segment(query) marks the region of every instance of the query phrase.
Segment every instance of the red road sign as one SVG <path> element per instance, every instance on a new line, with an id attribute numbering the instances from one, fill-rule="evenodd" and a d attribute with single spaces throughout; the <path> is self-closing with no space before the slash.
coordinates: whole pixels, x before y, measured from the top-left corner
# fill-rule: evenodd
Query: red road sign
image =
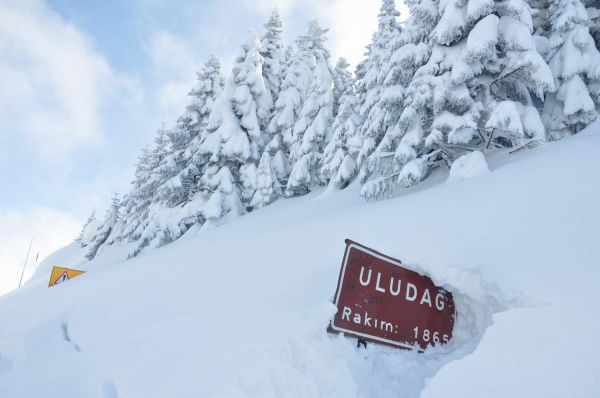
<path id="1" fill-rule="evenodd" d="M 334 301 L 338 310 L 330 324 L 329 331 L 333 333 L 342 333 L 365 340 L 401 348 L 412 349 L 418 346 L 421 351 L 431 345 L 445 344 L 451 339 L 455 318 L 455 308 L 452 293 L 434 285 L 431 279 L 405 267 L 397 260 L 352 241 L 346 240 L 346 248 Z"/>

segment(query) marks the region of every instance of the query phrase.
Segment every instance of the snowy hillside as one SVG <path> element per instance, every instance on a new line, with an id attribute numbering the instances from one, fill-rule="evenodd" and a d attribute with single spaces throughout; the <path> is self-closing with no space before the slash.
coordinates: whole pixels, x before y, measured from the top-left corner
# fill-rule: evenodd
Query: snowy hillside
<path id="1" fill-rule="evenodd" d="M 461 181 L 447 182 L 442 172 L 402 197 L 368 204 L 357 195 L 357 183 L 344 191 L 320 191 L 300 198 L 283 200 L 206 233 L 193 229 L 176 242 L 125 262 L 129 248 L 124 244 L 113 245 L 91 262 L 84 262 L 85 251 L 75 244 L 58 251 L 43 262 L 34 278 L 22 289 L 0 298 L 0 398 L 35 398 L 98 397 L 103 398 L 260 397 L 600 397 L 600 347 L 597 308 L 600 303 L 600 227 L 598 161 L 600 150 L 600 125 L 594 125 L 583 133 L 527 152 L 511 154 L 497 152 L 488 160 L 491 173 Z M 421 354 L 372 345 L 358 349 L 354 340 L 327 334 L 325 330 L 334 309 L 330 301 L 335 290 L 345 238 L 351 238 L 396 257 L 424 272 L 455 294 L 458 316 L 452 344 Z M 46 288 L 51 266 L 83 267 L 89 273 L 56 287 Z"/>
<path id="2" fill-rule="evenodd" d="M 89 260 L 113 246 L 128 243 L 131 258 L 178 240 L 190 229 L 210 229 L 269 205 L 281 199 L 302 196 L 331 185 L 341 190 L 357 182 L 362 186 L 352 191 L 370 200 L 392 197 L 404 189 L 427 183 L 431 175 L 446 169 L 477 163 L 477 152 L 516 151 L 577 134 L 600 116 L 600 56 L 597 31 L 593 27 L 600 12 L 595 2 L 576 0 L 513 0 L 506 2 L 447 0 L 449 1 L 409 1 L 410 14 L 403 24 L 395 0 L 381 0 L 377 30 L 353 74 L 344 58 L 332 61 L 327 28 L 312 20 L 305 33 L 286 45 L 283 40 L 284 26 L 278 11 L 274 10 L 260 35 L 252 33 L 242 44 L 230 70 L 224 69 L 217 58 L 210 58 L 198 71 L 196 84 L 189 94 L 189 104 L 173 126 L 163 125 L 156 133 L 153 144 L 143 150 L 136 163 L 134 177 L 129 191 L 121 197 L 116 195 L 100 224 L 80 241 Z"/>

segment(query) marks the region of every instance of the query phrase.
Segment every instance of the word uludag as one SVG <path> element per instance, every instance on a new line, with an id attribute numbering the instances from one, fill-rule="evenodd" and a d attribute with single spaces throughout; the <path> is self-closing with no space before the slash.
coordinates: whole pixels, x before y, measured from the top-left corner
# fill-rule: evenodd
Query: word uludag
<path id="1" fill-rule="evenodd" d="M 401 348 L 413 349 L 417 347 L 422 351 L 430 345 L 444 344 L 450 341 L 455 320 L 455 309 L 452 294 L 434 285 L 431 279 L 403 266 L 400 261 L 384 255 L 348 239 L 334 300 L 338 310 L 330 324 L 329 331 L 333 333 L 342 333 L 364 340 Z"/>
<path id="2" fill-rule="evenodd" d="M 398 279 L 396 281 L 393 276 L 389 278 L 389 290 L 387 290 L 391 296 L 398 296 L 408 301 L 414 302 L 416 301 L 421 305 L 427 305 L 432 308 L 432 302 L 430 290 L 426 288 L 420 293 L 416 285 L 412 283 L 406 283 L 405 294 L 401 297 L 402 284 L 402 280 Z M 371 283 L 371 278 L 372 270 L 361 267 L 359 279 L 361 285 L 369 288 Z M 446 297 L 446 293 L 438 292 L 435 296 L 435 306 L 439 311 L 443 311 L 445 307 Z M 382 272 L 377 272 L 376 281 L 374 283 L 374 287 L 377 292 L 386 293 L 386 288 L 381 286 Z M 363 278 L 364 275 L 368 275 L 367 276 Z"/>

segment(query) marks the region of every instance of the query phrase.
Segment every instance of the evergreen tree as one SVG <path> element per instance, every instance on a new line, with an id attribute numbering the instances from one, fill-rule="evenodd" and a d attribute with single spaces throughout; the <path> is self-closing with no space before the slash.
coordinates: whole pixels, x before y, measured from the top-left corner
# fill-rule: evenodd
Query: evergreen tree
<path id="1" fill-rule="evenodd" d="M 120 202 L 116 193 L 113 197 L 111 205 L 107 211 L 104 219 L 102 223 L 98 228 L 95 236 L 89 245 L 89 250 L 86 256 L 87 260 L 91 260 L 95 258 L 99 250 L 104 244 L 106 242 L 118 221 L 119 216 Z"/>
<path id="2" fill-rule="evenodd" d="M 212 227 L 217 226 L 222 219 L 228 216 L 232 216 L 236 217 L 244 214 L 244 207 L 240 198 L 240 193 L 234 177 L 230 169 L 226 164 L 221 167 L 215 166 L 209 167 L 202 179 L 202 185 L 211 192 L 203 206 L 203 214 L 206 220 L 207 227 Z"/>
<path id="3" fill-rule="evenodd" d="M 280 91 L 283 78 L 283 70 L 285 62 L 282 34 L 282 22 L 277 7 L 272 12 L 270 19 L 265 25 L 266 32 L 262 38 L 261 44 L 262 48 L 261 54 L 264 60 L 263 74 L 266 86 L 270 93 L 273 102 L 276 103 Z"/>
<path id="4" fill-rule="evenodd" d="M 191 100 L 184 114 L 179 118 L 175 131 L 168 134 L 170 143 L 169 152 L 162 160 L 160 166 L 162 180 L 159 184 L 158 193 L 153 199 L 149 216 L 152 218 L 143 234 L 148 237 L 145 241 L 146 245 L 155 238 L 156 234 L 162 233 L 162 241 L 156 243 L 161 245 L 179 237 L 195 224 L 204 221 L 200 216 L 197 204 L 189 205 L 197 190 L 197 183 L 204 170 L 206 163 L 206 159 L 200 151 L 200 147 L 206 136 L 206 127 L 217 98 L 223 90 L 223 81 L 220 71 L 220 64 L 217 58 L 211 57 L 197 75 L 198 79 L 197 83 L 190 93 Z"/>
<path id="5" fill-rule="evenodd" d="M 587 12 L 580 0 L 552 0 L 548 12 L 551 27 L 550 48 L 548 59 L 555 81 L 557 91 L 548 96 L 544 105 L 543 118 L 552 139 L 556 139 L 568 134 L 576 133 L 598 117 L 598 112 L 600 88 L 600 55 L 589 32 L 590 19 Z"/>
<path id="6" fill-rule="evenodd" d="M 370 178 L 370 182 L 363 187 L 363 195 L 371 197 L 370 189 L 375 188 L 378 196 L 389 195 L 397 184 L 395 175 L 399 166 L 394 154 L 402 135 L 399 122 L 404 106 L 407 88 L 412 80 L 417 69 L 427 61 L 431 51 L 429 36 L 436 21 L 438 13 L 436 7 L 437 3 L 430 1 L 415 1 L 410 2 L 411 8 L 411 15 L 403 30 L 394 30 L 394 35 L 389 34 L 386 50 L 388 55 L 382 58 L 380 69 L 380 76 L 377 88 L 378 97 L 363 125 L 365 140 L 359 156 L 361 160 L 360 176 L 363 183 Z"/>
<path id="7" fill-rule="evenodd" d="M 207 159 L 199 152 L 200 147 L 206 136 L 206 128 L 210 114 L 214 107 L 216 100 L 223 90 L 224 83 L 219 60 L 212 56 L 197 75 L 197 83 L 190 93 L 191 100 L 184 114 L 179 120 L 178 125 L 182 121 L 193 120 L 185 126 L 194 132 L 191 139 L 182 147 L 181 166 L 177 178 L 170 181 L 170 185 L 165 186 L 164 194 L 172 198 L 170 204 L 174 206 L 188 201 L 195 192 L 195 188 L 197 181 L 202 174 Z"/>
<path id="8" fill-rule="evenodd" d="M 383 0 L 378 17 L 378 29 L 373 36 L 372 40 L 367 49 L 366 59 L 359 66 L 358 76 L 359 80 L 360 117 L 363 121 L 361 132 L 364 141 L 358 157 L 358 164 L 362 171 L 367 169 L 362 167 L 364 163 L 374 150 L 385 132 L 382 122 L 380 110 L 377 106 L 382 94 L 383 86 L 386 75 L 383 71 L 383 66 L 386 60 L 390 58 L 391 54 L 390 44 L 400 35 L 401 28 L 396 19 L 400 14 L 396 8 L 394 0 Z M 369 175 L 363 175 L 360 180 L 365 180 Z"/>
<path id="9" fill-rule="evenodd" d="M 156 247 L 161 246 L 178 238 L 195 224 L 205 220 L 200 216 L 197 204 L 185 206 L 196 191 L 196 182 L 204 170 L 205 160 L 198 152 L 201 144 L 204 140 L 209 116 L 214 106 L 216 98 L 223 90 L 223 80 L 220 73 L 220 62 L 212 56 L 197 75 L 197 83 L 190 93 L 191 100 L 184 114 L 178 119 L 176 127 L 171 131 L 166 131 L 166 143 L 161 132 L 157 137 L 156 148 L 165 148 L 162 152 L 156 150 L 152 158 L 153 163 L 149 176 L 149 185 L 145 189 L 151 188 L 155 192 L 151 197 L 150 203 L 145 207 L 143 222 L 137 227 L 136 238 L 137 245 L 132 254 L 137 255 L 149 245 Z"/>
<path id="10" fill-rule="evenodd" d="M 231 212 L 235 215 L 245 214 L 236 180 L 239 182 L 239 168 L 247 162 L 250 157 L 250 143 L 246 134 L 242 131 L 238 120 L 233 112 L 232 105 L 230 97 L 234 88 L 232 82 L 228 81 L 222 96 L 218 99 L 214 110 L 209 119 L 207 130 L 208 134 L 199 151 L 208 159 L 205 171 L 199 182 L 199 195 L 204 198 L 206 202 L 202 209 L 204 219 L 209 220 L 211 225 L 217 225 L 220 218 Z M 234 171 L 238 174 L 238 179 L 233 176 Z M 233 145 L 232 139 L 237 140 L 237 144 Z M 230 144 L 225 148 L 226 143 Z"/>
<path id="11" fill-rule="evenodd" d="M 177 128 L 168 135 L 175 150 L 187 149 L 190 143 L 194 140 L 201 134 L 205 127 L 216 98 L 222 90 L 223 86 L 223 80 L 220 71 L 220 61 L 215 57 L 210 57 L 204 64 L 199 72 L 196 73 L 197 79 L 196 84 L 188 94 L 190 100 L 184 113 L 179 118 L 177 122 Z"/>
<path id="12" fill-rule="evenodd" d="M 272 157 L 274 167 L 281 182 L 287 181 L 290 170 L 289 161 L 290 148 L 293 141 L 293 130 L 299 116 L 311 82 L 312 74 L 310 67 L 299 48 L 302 40 L 298 40 L 286 49 L 286 64 L 284 78 L 282 82 L 281 89 L 268 129 L 271 136 L 271 140 L 266 149 Z"/>
<path id="13" fill-rule="evenodd" d="M 96 225 L 95 227 L 96 219 L 95 211 L 94 209 L 83 226 L 76 240 L 80 245 L 82 247 L 86 247 L 91 241 L 92 236 L 89 236 L 93 233 L 95 233 Z M 93 227 L 94 231 L 90 231 Z"/>
<path id="14" fill-rule="evenodd" d="M 416 72 L 428 59 L 431 53 L 431 47 L 428 37 L 425 33 L 435 19 L 437 13 L 432 12 L 431 2 L 411 2 L 415 8 L 404 29 L 389 42 L 388 47 L 390 55 L 386 57 L 381 68 L 383 79 L 379 87 L 380 95 L 376 105 L 372 109 L 366 122 L 368 126 L 368 137 L 365 141 L 368 150 L 375 144 L 375 148 L 361 163 L 361 179 L 364 183 L 369 177 L 375 182 L 377 190 L 388 195 L 397 184 L 394 176 L 401 165 L 395 156 L 395 152 L 399 145 L 403 134 L 400 125 L 400 120 L 408 87 Z M 370 189 L 371 183 L 366 186 L 365 190 Z M 363 156 L 368 152 L 362 151 Z"/>
<path id="15" fill-rule="evenodd" d="M 177 206 L 174 210 L 168 209 L 172 223 L 169 234 L 172 239 L 176 239 L 194 225 L 204 223 L 203 205 L 207 198 L 207 194 L 199 189 L 201 177 L 205 173 L 209 160 L 206 153 L 201 148 L 208 135 L 207 127 L 209 119 L 217 100 L 224 90 L 224 80 L 221 74 L 221 67 L 218 58 L 212 57 L 205 64 L 198 76 L 197 84 L 190 94 L 192 98 L 192 102 L 186 112 L 195 111 L 200 133 L 189 143 L 184 152 L 185 167 L 180 171 L 178 176 L 168 182 L 174 192 L 180 192 L 182 195 L 175 194 L 175 200 L 171 202 L 171 206 Z"/>
<path id="16" fill-rule="evenodd" d="M 121 240 L 126 239 L 130 241 L 135 240 L 132 236 L 134 232 L 144 218 L 144 214 L 145 210 L 150 203 L 151 197 L 148 191 L 149 186 L 147 184 L 150 175 L 152 164 L 152 156 L 150 148 L 147 146 L 143 148 L 142 153 L 138 158 L 135 169 L 134 178 L 130 192 L 124 198 L 122 202 L 122 215 L 117 226 L 114 229 L 117 239 Z"/>
<path id="17" fill-rule="evenodd" d="M 268 136 L 263 130 L 272 104 L 270 94 L 266 89 L 262 73 L 262 62 L 260 43 L 256 35 L 252 34 L 248 42 L 243 45 L 240 55 L 236 58 L 231 77 L 227 80 L 224 91 L 209 118 L 207 129 L 208 134 L 199 151 L 207 158 L 208 165 L 200 183 L 200 190 L 206 198 L 206 203 L 203 211 L 205 219 L 213 225 L 228 214 L 239 215 L 244 213 L 256 190 L 256 166 L 259 161 L 259 156 L 267 142 Z"/>
<path id="18" fill-rule="evenodd" d="M 272 99 L 270 93 L 267 89 L 262 73 L 263 63 L 260 41 L 255 34 L 251 33 L 248 42 L 242 46 L 241 50 L 235 61 L 230 80 L 230 100 L 233 112 L 239 122 L 240 128 L 231 136 L 233 148 L 229 148 L 238 155 L 237 134 L 241 135 L 245 134 L 249 141 L 249 159 L 258 163 L 261 151 L 268 142 L 268 137 L 265 132 L 269 119 L 272 106 Z M 226 142 L 225 147 L 230 147 Z"/>
<path id="19" fill-rule="evenodd" d="M 287 152 L 285 143 L 283 141 L 281 134 L 277 133 L 272 138 L 270 142 L 265 149 L 265 152 L 271 156 L 271 164 L 273 169 L 276 174 L 278 180 L 281 182 L 287 181 L 290 169 Z"/>
<path id="20" fill-rule="evenodd" d="M 157 222 L 162 212 L 167 206 L 168 197 L 161 196 L 161 190 L 166 182 L 173 177 L 173 172 L 176 168 L 170 138 L 170 133 L 163 125 L 156 134 L 153 147 L 144 163 L 140 169 L 141 180 L 133 183 L 136 188 L 126 198 L 123 212 L 127 225 L 120 224 L 118 229 L 123 231 L 117 236 L 111 237 L 107 243 L 112 244 L 114 240 L 126 238 L 137 244 L 129 256 L 136 256 L 145 248 L 153 242 L 156 247 L 170 241 L 163 232 L 161 239 L 157 239 L 158 229 Z"/>
<path id="21" fill-rule="evenodd" d="M 318 166 L 323 149 L 331 134 L 332 112 L 333 103 L 332 80 L 329 64 L 329 54 L 325 47 L 326 34 L 328 30 L 320 27 L 314 20 L 309 26 L 309 31 L 307 35 L 302 37 L 301 47 L 307 58 L 312 64 L 313 81 L 310 87 L 299 118 L 294 127 L 293 136 L 293 141 L 290 151 L 290 160 L 293 165 L 287 184 L 286 196 L 303 195 L 310 191 L 311 186 L 319 183 L 318 172 Z"/>
<path id="22" fill-rule="evenodd" d="M 356 158 L 363 142 L 360 133 L 360 118 L 358 114 L 358 99 L 354 92 L 353 86 L 349 85 L 341 99 L 341 104 L 333 124 L 333 135 L 331 141 L 325 146 L 321 170 L 321 178 L 324 183 L 331 182 L 337 189 L 344 189 L 354 178 L 357 173 Z"/>
<path id="23" fill-rule="evenodd" d="M 338 113 L 342 98 L 348 90 L 348 88 L 352 87 L 354 83 L 353 79 L 352 74 L 348 69 L 350 65 L 345 58 L 341 57 L 338 61 L 333 72 L 333 116 L 335 117 Z"/>
<path id="24" fill-rule="evenodd" d="M 271 158 L 267 151 L 262 156 L 258 169 L 257 184 L 257 188 L 250 205 L 254 208 L 261 208 L 275 201 L 281 194 L 280 185 L 275 172 L 271 165 Z"/>
<path id="25" fill-rule="evenodd" d="M 152 149 L 144 148 L 136 166 L 135 177 L 132 190 L 123 200 L 121 214 L 117 223 L 112 230 L 111 234 L 106 240 L 105 244 L 111 244 L 118 240 L 125 240 L 129 242 L 138 242 L 137 246 L 129 256 L 134 256 L 138 254 L 138 249 L 146 246 L 151 239 L 148 235 L 148 227 L 156 213 L 158 208 L 155 201 L 159 188 L 165 179 L 163 173 L 163 161 L 169 153 L 169 147 L 170 143 L 167 130 L 164 125 L 156 133 Z"/>

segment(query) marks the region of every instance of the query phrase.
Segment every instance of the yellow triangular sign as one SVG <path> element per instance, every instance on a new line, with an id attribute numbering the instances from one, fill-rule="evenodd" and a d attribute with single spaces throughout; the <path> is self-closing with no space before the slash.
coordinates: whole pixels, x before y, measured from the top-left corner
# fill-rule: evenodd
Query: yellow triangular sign
<path id="1" fill-rule="evenodd" d="M 49 287 L 54 286 L 85 273 L 86 272 L 77 270 L 65 268 L 55 266 L 52 270 L 49 283 Z"/>

